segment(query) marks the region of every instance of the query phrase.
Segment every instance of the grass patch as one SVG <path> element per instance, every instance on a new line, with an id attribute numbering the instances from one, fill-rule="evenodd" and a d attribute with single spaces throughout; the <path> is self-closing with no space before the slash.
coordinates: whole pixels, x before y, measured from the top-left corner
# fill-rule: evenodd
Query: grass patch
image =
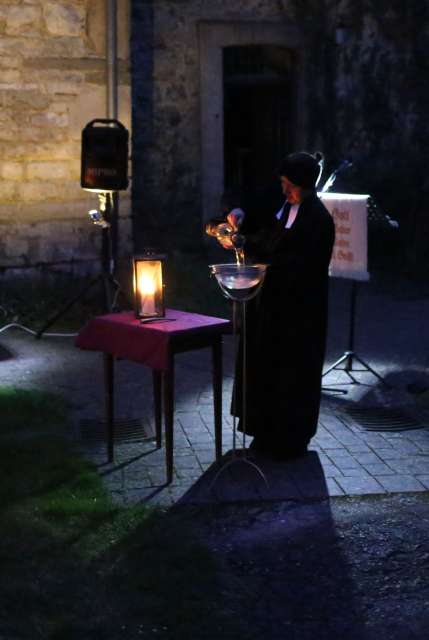
<path id="1" fill-rule="evenodd" d="M 0 387 L 0 408 L 1 422 L 0 435 L 11 434 L 30 428 L 33 431 L 41 432 L 44 428 L 51 430 L 57 430 L 62 429 L 65 420 L 66 412 L 66 407 L 64 401 L 59 397 L 53 394 L 15 388 L 13 387 Z"/>
<path id="2" fill-rule="evenodd" d="M 3 473 L 0 488 L 0 568 L 0 636 L 13 638 L 77 640 L 156 637 L 180 639 L 233 637 L 232 623 L 224 616 L 218 563 L 193 530 L 176 513 L 157 510 L 140 505 L 123 509 L 113 503 L 93 466 L 74 452 L 62 435 L 67 410 L 61 399 L 46 393 L 0 388 L 0 467 Z"/>

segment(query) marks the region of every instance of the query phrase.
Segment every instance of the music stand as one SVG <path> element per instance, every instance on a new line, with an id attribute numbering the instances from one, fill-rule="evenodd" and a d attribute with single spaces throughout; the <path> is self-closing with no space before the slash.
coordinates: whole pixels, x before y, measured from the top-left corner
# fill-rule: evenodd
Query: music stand
<path id="1" fill-rule="evenodd" d="M 351 287 L 349 325 L 348 348 L 339 359 L 322 374 L 322 378 L 334 370 L 341 370 L 350 378 L 353 384 L 360 384 L 358 380 L 353 376 L 351 372 L 362 372 L 366 371 L 372 374 L 384 384 L 388 389 L 390 386 L 379 373 L 374 370 L 370 365 L 357 354 L 354 348 L 355 328 L 355 315 L 357 291 L 357 281 L 352 279 Z M 333 388 L 323 387 L 326 391 L 333 391 L 347 393 L 347 391 Z M 353 368 L 354 359 L 363 367 L 359 369 Z M 344 368 L 340 366 L 344 364 Z"/>
<path id="2" fill-rule="evenodd" d="M 359 384 L 352 372 L 365 371 L 371 373 L 385 385 L 389 386 L 382 377 L 363 359 L 356 353 L 354 344 L 355 336 L 355 317 L 357 290 L 357 282 L 369 280 L 369 274 L 367 268 L 367 242 L 368 194 L 327 193 L 322 191 L 318 194 L 323 203 L 334 218 L 336 229 L 336 239 L 330 265 L 330 276 L 344 278 L 352 280 L 351 286 L 348 345 L 342 356 L 322 374 L 322 378 L 334 370 L 341 370 L 346 374 L 352 383 Z M 343 389 L 336 389 L 322 386 L 323 390 L 342 393 L 348 393 Z M 355 361 L 361 366 L 354 366 Z"/>
<path id="3" fill-rule="evenodd" d="M 114 196 L 113 192 L 98 192 L 100 205 L 98 210 L 93 210 L 89 211 L 89 215 L 93 223 L 101 228 L 102 237 L 101 240 L 101 254 L 100 258 L 101 266 L 101 272 L 90 280 L 86 286 L 75 296 L 67 302 L 52 316 L 47 321 L 38 331 L 35 335 L 35 339 L 40 339 L 45 331 L 57 321 L 61 317 L 74 305 L 80 300 L 97 284 L 101 285 L 103 300 L 103 307 L 102 311 L 106 313 L 110 312 L 114 309 L 120 286 L 114 276 L 115 262 L 113 252 L 111 226 L 115 224 L 116 209 Z"/>

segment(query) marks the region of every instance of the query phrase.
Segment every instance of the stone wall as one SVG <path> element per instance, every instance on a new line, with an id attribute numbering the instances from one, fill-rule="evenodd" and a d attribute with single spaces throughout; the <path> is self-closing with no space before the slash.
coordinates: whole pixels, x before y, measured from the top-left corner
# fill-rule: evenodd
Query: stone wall
<path id="1" fill-rule="evenodd" d="M 312 94 L 308 97 L 310 112 L 308 123 L 310 137 L 321 142 L 328 153 L 331 167 L 345 157 L 349 157 L 355 162 L 355 170 L 350 179 L 359 188 L 371 192 L 399 217 L 404 214 L 404 206 L 409 207 L 415 191 L 420 191 L 427 179 L 424 165 L 429 134 L 429 124 L 426 116 L 429 100 L 429 91 L 426 80 L 429 67 L 429 59 L 426 53 L 429 45 L 429 5 L 425 0 L 407 3 L 389 1 L 341 0 L 328 11 L 323 10 L 330 4 L 293 0 L 299 9 L 298 20 L 307 23 L 306 34 L 310 58 L 308 82 L 312 82 Z"/>
<path id="2" fill-rule="evenodd" d="M 357 192 L 369 192 L 391 216 L 401 221 L 401 232 L 410 239 L 418 237 L 428 215 L 428 186 L 425 161 L 429 128 L 427 116 L 429 96 L 427 81 L 429 36 L 429 7 L 425 0 L 410 3 L 367 0 L 162 0 L 140 2 L 133 0 L 132 11 L 133 126 L 135 148 L 133 196 L 137 243 L 165 244 L 194 245 L 202 241 L 202 188 L 204 168 L 202 164 L 201 141 L 201 46 L 199 31 L 201 24 L 294 24 L 301 41 L 302 64 L 300 70 L 304 90 L 299 108 L 303 115 L 300 138 L 302 148 L 325 151 L 327 173 L 346 157 L 354 161 L 354 168 L 337 183 L 338 187 Z"/>
<path id="3" fill-rule="evenodd" d="M 313 54 L 311 74 L 316 80 L 309 129 L 313 136 L 320 132 L 331 157 L 331 167 L 347 156 L 355 163 L 353 169 L 338 180 L 338 189 L 371 194 L 379 206 L 401 224 L 396 241 L 399 247 L 397 259 L 401 270 L 429 274 L 429 180 L 426 168 L 427 148 L 429 140 L 429 123 L 427 117 L 429 102 L 429 88 L 427 82 L 429 63 L 427 52 L 429 45 L 429 4 L 423 0 L 410 3 L 380 1 L 351 0 L 339 2 L 336 12 L 332 14 L 333 39 L 309 25 L 309 40 Z M 388 234 L 369 225 L 369 232 L 374 235 L 372 258 L 387 251 L 393 240 Z M 315 3 L 308 0 L 300 4 L 301 18 Z"/>
<path id="4" fill-rule="evenodd" d="M 170 247 L 191 247 L 202 243 L 202 175 L 200 97 L 200 56 L 198 27 L 201 21 L 227 23 L 231 21 L 260 23 L 267 21 L 277 23 L 284 21 L 284 11 L 277 0 L 206 0 L 161 0 L 141 2 L 134 0 L 132 4 L 132 58 L 134 163 L 133 170 L 133 204 L 135 215 L 135 237 L 138 245 L 166 245 Z"/>
<path id="5" fill-rule="evenodd" d="M 85 267 L 98 258 L 100 231 L 90 223 L 87 211 L 98 206 L 97 197 L 80 189 L 81 129 L 93 118 L 106 117 L 105 32 L 105 0 L 0 0 L 0 270 L 17 269 L 39 265 L 66 266 L 71 263 Z M 130 125 L 129 37 L 129 19 L 128 0 L 118 0 L 119 118 L 129 129 Z M 120 252 L 130 252 L 130 207 L 128 194 L 123 193 L 120 202 Z"/>
<path id="6" fill-rule="evenodd" d="M 239 43 L 245 25 L 249 33 L 277 33 L 279 25 L 294 30 L 300 51 L 300 123 L 296 122 L 301 148 L 324 150 L 329 172 L 344 156 L 354 160 L 354 168 L 341 185 L 345 189 L 370 192 L 390 215 L 401 220 L 409 246 L 425 252 L 429 213 L 429 187 L 426 175 L 429 93 L 427 84 L 429 32 L 429 8 L 425 0 L 406 3 L 377 0 L 142 0 L 118 0 L 119 35 L 120 119 L 133 133 L 133 238 L 138 248 L 154 245 L 164 248 L 198 246 L 202 241 L 202 193 L 206 159 L 202 153 L 203 134 L 211 122 L 202 122 L 202 85 L 210 85 L 211 77 L 202 66 L 202 25 L 219 25 L 219 30 L 236 25 Z M 98 259 L 99 229 L 91 225 L 86 211 L 98 205 L 95 197 L 79 188 L 81 128 L 91 119 L 105 115 L 105 0 L 0 0 L 0 269 L 41 264 L 85 263 Z M 131 239 L 129 194 L 120 193 L 122 253 L 130 251 Z M 133 105 L 131 125 L 129 62 L 131 66 Z M 129 4 L 131 8 L 131 56 L 129 52 Z"/>

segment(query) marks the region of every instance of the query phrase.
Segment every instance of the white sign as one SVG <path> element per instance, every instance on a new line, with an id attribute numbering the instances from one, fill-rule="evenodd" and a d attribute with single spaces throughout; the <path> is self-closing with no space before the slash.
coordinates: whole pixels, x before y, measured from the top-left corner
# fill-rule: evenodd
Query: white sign
<path id="1" fill-rule="evenodd" d="M 334 219 L 336 232 L 336 237 L 329 269 L 330 276 L 346 278 L 363 281 L 369 280 L 369 274 L 367 264 L 367 205 L 368 195 L 332 193 L 318 193 L 319 197 Z"/>

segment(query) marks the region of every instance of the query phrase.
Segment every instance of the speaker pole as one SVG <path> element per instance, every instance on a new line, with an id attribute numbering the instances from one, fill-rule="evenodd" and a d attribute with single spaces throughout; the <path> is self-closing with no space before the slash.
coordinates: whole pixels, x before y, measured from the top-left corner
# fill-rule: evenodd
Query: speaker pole
<path id="1" fill-rule="evenodd" d="M 118 75 L 117 52 L 117 0 L 107 0 L 106 5 L 106 115 L 107 119 L 117 120 L 118 116 Z M 118 256 L 119 210 L 119 192 L 113 191 L 110 197 L 110 225 L 111 259 L 113 263 L 113 272 L 116 270 Z"/>

